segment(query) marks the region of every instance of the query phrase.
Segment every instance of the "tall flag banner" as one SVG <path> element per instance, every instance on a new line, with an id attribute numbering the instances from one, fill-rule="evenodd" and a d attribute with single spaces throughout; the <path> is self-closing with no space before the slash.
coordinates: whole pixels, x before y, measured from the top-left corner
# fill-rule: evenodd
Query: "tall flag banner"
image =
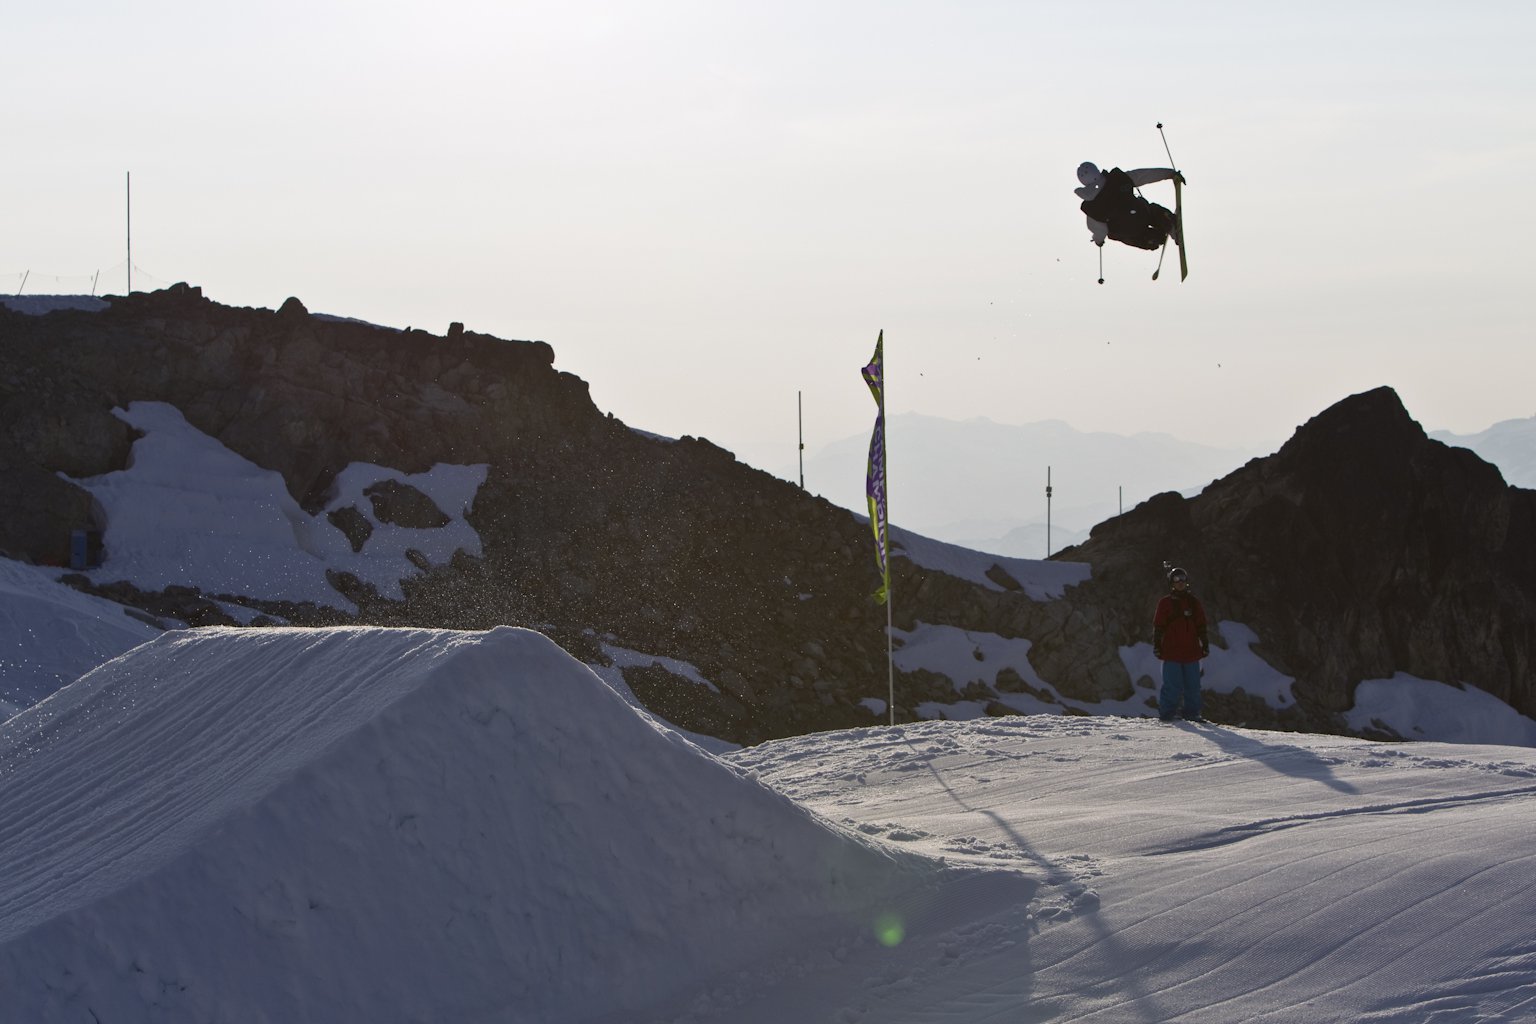
<path id="1" fill-rule="evenodd" d="M 874 596 L 877 603 L 885 604 L 889 596 L 890 578 L 888 555 L 888 514 L 886 496 L 886 460 L 884 414 L 883 355 L 883 328 L 879 335 L 872 360 L 861 371 L 879 408 L 870 444 L 866 481 L 866 492 L 876 547 L 877 566 L 881 575 L 881 586 Z"/>

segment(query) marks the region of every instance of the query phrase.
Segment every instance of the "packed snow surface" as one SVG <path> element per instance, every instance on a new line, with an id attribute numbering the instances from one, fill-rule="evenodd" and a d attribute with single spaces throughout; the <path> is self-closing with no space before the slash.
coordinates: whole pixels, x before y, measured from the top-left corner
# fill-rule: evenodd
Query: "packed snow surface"
<path id="1" fill-rule="evenodd" d="M 944 1022 L 1515 1021 L 1536 1010 L 1536 847 L 1536 750 L 1515 747 L 1402 744 L 1057 715 L 916 724 L 784 739 L 716 758 L 641 712 L 541 635 L 505 627 L 487 633 L 354 628 L 177 631 L 135 648 L 0 727 L 0 1018 L 20 1021 L 753 1022 Z"/>
<path id="2" fill-rule="evenodd" d="M 857 940 L 881 914 L 974 877 L 832 826 L 633 709 L 543 635 L 504 627 L 488 633 L 353 628 L 177 631 L 134 649 L 0 727 L 0 1018 L 19 1021 L 577 1021 L 647 1004 L 805 941 L 834 944 Z"/>
<path id="3" fill-rule="evenodd" d="M 1387 1022 L 1514 1021 L 1536 1019 L 1536 846 L 1536 750 L 1512 747 L 1398 744 L 1131 720 L 1043 716 L 917 725 L 781 740 L 730 755 L 809 808 L 896 846 L 964 864 L 989 864 L 1020 873 L 1037 885 L 1029 901 L 989 907 L 964 924 L 887 949 L 861 951 L 804 980 L 793 999 L 766 992 L 760 1004 L 718 1019 L 740 1024 L 787 1020 L 977 1024 L 981 1022 Z M 780 1013 L 785 1006 L 820 1005 L 819 1018 Z"/>

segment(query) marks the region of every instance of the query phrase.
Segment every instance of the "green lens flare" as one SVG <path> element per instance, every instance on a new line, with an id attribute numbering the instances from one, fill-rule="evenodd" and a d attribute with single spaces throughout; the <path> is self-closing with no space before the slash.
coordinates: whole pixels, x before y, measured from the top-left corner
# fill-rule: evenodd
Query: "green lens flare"
<path id="1" fill-rule="evenodd" d="M 886 947 L 895 947 L 903 941 L 905 934 L 903 922 L 897 914 L 888 913 L 879 917 L 874 924 L 874 932 L 877 939 Z"/>

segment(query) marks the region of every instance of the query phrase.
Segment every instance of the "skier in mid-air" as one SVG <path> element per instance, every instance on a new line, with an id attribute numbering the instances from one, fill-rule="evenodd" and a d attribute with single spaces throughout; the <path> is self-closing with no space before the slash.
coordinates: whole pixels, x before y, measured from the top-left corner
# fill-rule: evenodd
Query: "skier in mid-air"
<path id="1" fill-rule="evenodd" d="M 1097 282 L 1103 285 L 1103 247 L 1107 238 L 1145 250 L 1161 250 L 1157 268 L 1151 276 L 1155 282 L 1159 277 L 1168 239 L 1172 238 L 1178 249 L 1181 281 L 1187 278 L 1188 270 L 1183 228 L 1182 187 L 1185 183 L 1168 147 L 1163 125 L 1160 121 L 1157 127 L 1172 166 L 1167 168 L 1146 168 L 1124 171 L 1117 167 L 1105 172 L 1092 162 L 1080 163 L 1077 173 L 1081 186 L 1075 190 L 1094 242 L 1099 247 L 1100 274 Z M 1172 211 L 1141 196 L 1139 187 L 1164 180 L 1174 181 L 1175 207 Z"/>
<path id="2" fill-rule="evenodd" d="M 1180 172 L 1171 168 L 1142 168 L 1126 172 L 1117 167 L 1103 173 L 1093 162 L 1084 162 L 1078 167 L 1077 176 L 1082 185 L 1074 193 L 1084 201 L 1080 205 L 1095 244 L 1102 247 L 1107 238 L 1142 249 L 1158 250 L 1171 236 L 1176 244 L 1182 245 L 1177 217 L 1173 211 L 1140 197 L 1135 190 L 1144 185 L 1172 179 L 1182 186 L 1185 182 Z"/>

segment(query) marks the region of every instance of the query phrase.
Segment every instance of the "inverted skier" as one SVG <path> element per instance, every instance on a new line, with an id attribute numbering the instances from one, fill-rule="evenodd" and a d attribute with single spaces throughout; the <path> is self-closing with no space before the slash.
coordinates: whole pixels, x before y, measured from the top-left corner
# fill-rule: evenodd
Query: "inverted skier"
<path id="1" fill-rule="evenodd" d="M 1093 162 L 1084 162 L 1078 167 L 1077 174 L 1082 186 L 1074 191 L 1083 201 L 1080 205 L 1095 244 L 1102 247 L 1107 238 L 1142 249 L 1158 250 L 1171 236 L 1176 244 L 1181 244 L 1178 219 L 1174 211 L 1145 199 L 1136 192 L 1139 187 L 1165 180 L 1173 180 L 1182 187 L 1185 178 L 1173 168 L 1142 168 L 1126 172 L 1117 167 L 1103 173 Z"/>

